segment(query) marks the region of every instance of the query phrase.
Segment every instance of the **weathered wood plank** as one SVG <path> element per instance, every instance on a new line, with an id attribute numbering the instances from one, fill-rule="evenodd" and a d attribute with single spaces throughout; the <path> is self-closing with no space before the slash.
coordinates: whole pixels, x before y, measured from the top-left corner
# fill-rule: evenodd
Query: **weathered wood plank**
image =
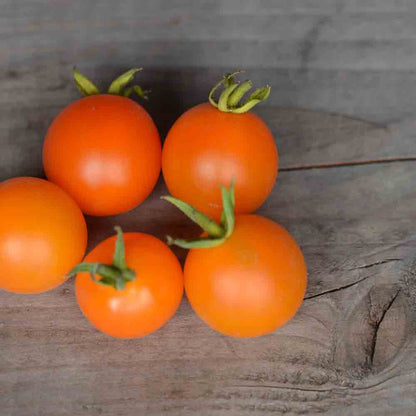
<path id="1" fill-rule="evenodd" d="M 98 332 L 85 321 L 75 302 L 72 280 L 48 294 L 21 296 L 0 292 L 0 407 L 2 416 L 154 415 L 185 416 L 189 415 L 234 416 L 277 414 L 380 415 L 414 415 L 416 411 L 416 330 L 415 147 L 416 73 L 415 68 L 416 26 L 416 3 L 411 0 L 330 1 L 219 0 L 125 1 L 116 7 L 110 0 L 53 4 L 46 1 L 2 1 L 0 17 L 0 180 L 15 174 L 41 175 L 41 144 L 48 125 L 60 109 L 79 96 L 71 84 L 70 70 L 74 62 L 102 86 L 121 71 L 138 63 L 148 68 L 137 79 L 154 90 L 148 108 L 164 135 L 177 116 L 190 106 L 205 99 L 208 89 L 224 71 L 246 66 L 256 84 L 270 82 L 274 89 L 270 100 L 256 110 L 270 126 L 279 146 L 281 171 L 271 197 L 258 212 L 283 224 L 301 244 L 309 267 L 309 284 L 305 300 L 297 316 L 281 330 L 260 339 L 240 340 L 220 336 L 204 325 L 194 314 L 185 298 L 175 317 L 157 333 L 139 340 L 114 340 Z M 91 247 L 110 234 L 115 223 L 127 230 L 147 231 L 163 239 L 167 233 L 193 236 L 198 230 L 158 196 L 167 192 L 161 180 L 153 195 L 133 212 L 110 218 L 88 218 Z M 186 252 L 176 248 L 175 252 L 182 261 Z"/>
<path id="2" fill-rule="evenodd" d="M 221 336 L 202 324 L 185 301 L 175 318 L 154 335 L 140 340 L 121 341 L 110 339 L 91 328 L 76 307 L 71 281 L 56 290 L 42 295 L 22 297 L 2 292 L 1 323 L 2 356 L 0 382 L 3 394 L 0 399 L 4 411 L 48 415 L 100 414 L 109 415 L 143 413 L 152 415 L 175 414 L 250 415 L 274 412 L 315 413 L 326 411 L 336 415 L 340 408 L 350 415 L 358 408 L 360 414 L 411 414 L 415 407 L 416 362 L 414 356 L 415 289 L 414 266 L 416 244 L 413 208 L 416 196 L 412 184 L 415 179 L 414 162 L 396 163 L 283 172 L 272 199 L 260 211 L 285 225 L 302 245 L 310 271 L 310 281 L 305 302 L 294 320 L 274 334 L 256 340 L 237 340 Z M 157 197 L 166 190 L 162 184 L 147 202 L 132 213 L 105 219 L 89 218 L 93 243 L 112 233 L 111 226 L 117 223 L 125 228 L 152 232 L 161 237 L 168 232 L 191 234 L 194 229 L 168 205 L 161 204 Z M 365 194 L 365 201 L 356 198 Z M 176 250 L 182 258 L 185 252 Z"/>
<path id="3" fill-rule="evenodd" d="M 187 0 L 170 1 L 168 5 L 161 1 L 126 1 L 116 9 L 111 0 L 83 2 L 79 0 L 50 6 L 48 1 L 15 2 L 8 0 L 3 2 L 0 23 L 3 45 L 0 49 L 3 70 L 20 73 L 33 72 L 31 86 L 23 91 L 2 92 L 0 100 L 20 107 L 22 101 L 33 106 L 44 100 L 44 86 L 66 88 L 61 84 L 72 65 L 76 64 L 106 79 L 120 70 L 139 64 L 149 68 L 168 68 L 176 75 L 174 83 L 183 88 L 183 68 L 190 68 L 201 76 L 194 75 L 206 88 L 220 72 L 237 68 L 254 69 L 259 82 L 269 82 L 277 91 L 270 99 L 270 105 L 302 107 L 346 114 L 385 124 L 413 116 L 416 109 L 416 27 L 413 23 L 416 15 L 416 6 L 412 0 L 340 1 L 222 1 L 218 0 L 195 2 Z M 194 102 L 196 97 L 188 92 L 186 97 L 179 97 L 180 101 Z M 216 68 L 210 79 L 200 68 Z M 201 88 L 198 94 L 206 90 Z"/>

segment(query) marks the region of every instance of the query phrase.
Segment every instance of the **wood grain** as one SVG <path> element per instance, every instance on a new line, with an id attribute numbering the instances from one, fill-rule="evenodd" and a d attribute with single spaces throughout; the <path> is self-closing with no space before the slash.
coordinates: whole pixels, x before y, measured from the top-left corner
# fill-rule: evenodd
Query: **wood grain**
<path id="1" fill-rule="evenodd" d="M 309 282 L 305 301 L 293 320 L 275 333 L 256 339 L 240 340 L 222 336 L 209 329 L 194 314 L 185 298 L 173 319 L 155 334 L 136 340 L 116 340 L 99 333 L 86 322 L 76 304 L 72 280 L 50 292 L 30 297 L 0 292 L 0 412 L 2 416 L 160 415 L 179 416 L 229 416 L 295 414 L 360 415 L 414 415 L 416 411 L 416 192 L 415 114 L 416 104 L 414 1 L 409 0 L 321 1 L 219 1 L 123 1 L 118 7 L 110 0 L 53 4 L 41 1 L 1 1 L 0 24 L 0 180 L 16 175 L 42 175 L 41 144 L 49 123 L 62 107 L 78 96 L 69 79 L 73 62 L 103 86 L 120 71 L 138 63 L 150 68 L 137 77 L 153 90 L 152 101 L 146 105 L 164 135 L 175 118 L 186 108 L 205 99 L 209 87 L 224 71 L 246 66 L 257 84 L 271 82 L 274 89 L 270 101 L 256 109 L 273 131 L 280 153 L 280 174 L 271 196 L 258 212 L 284 225 L 302 246 L 308 266 Z M 125 231 L 138 230 L 163 238 L 167 233 L 192 237 L 199 231 L 169 205 L 158 198 L 167 191 L 161 179 L 151 197 L 134 211 L 112 218 L 88 218 L 90 248 L 113 233 L 112 227 L 118 223 Z M 186 251 L 174 249 L 183 262 Z"/>

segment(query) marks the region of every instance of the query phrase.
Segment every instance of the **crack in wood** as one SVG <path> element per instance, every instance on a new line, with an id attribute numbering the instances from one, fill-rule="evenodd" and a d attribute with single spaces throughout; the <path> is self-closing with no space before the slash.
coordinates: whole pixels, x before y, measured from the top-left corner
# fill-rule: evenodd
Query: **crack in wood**
<path id="1" fill-rule="evenodd" d="M 349 288 L 375 275 L 371 274 L 349 284 L 332 289 L 329 289 L 319 293 L 307 296 L 303 299 L 307 300 L 312 299 L 317 297 Z M 390 259 L 386 259 L 369 264 L 355 267 L 353 268 L 343 270 L 345 271 L 352 271 L 371 268 L 380 265 L 396 262 L 402 261 L 402 259 L 394 258 Z"/>
<path id="2" fill-rule="evenodd" d="M 369 264 L 361 266 L 358 266 L 350 269 L 346 269 L 346 271 L 352 271 L 361 269 L 365 269 L 380 265 L 381 265 L 393 262 L 402 261 L 402 259 L 398 259 L 394 258 L 395 259 L 387 259 L 379 261 Z"/>
<path id="3" fill-rule="evenodd" d="M 319 293 L 304 297 L 304 300 L 308 300 L 311 299 L 328 294 L 343 290 L 351 287 L 360 283 L 369 278 L 374 276 L 374 273 L 370 275 L 349 284 L 339 287 L 333 289 L 329 289 L 325 291 Z"/>
<path id="4" fill-rule="evenodd" d="M 403 158 L 388 158 L 376 160 L 353 161 L 351 162 L 340 162 L 319 164 L 299 166 L 292 166 L 280 168 L 278 172 L 284 172 L 297 171 L 317 169 L 336 168 L 341 167 L 358 166 L 365 165 L 384 164 L 404 162 L 416 162 L 416 157 L 405 157 Z"/>
<path id="5" fill-rule="evenodd" d="M 370 365 L 372 368 L 373 364 L 376 347 L 378 332 L 380 326 L 384 319 L 386 314 L 393 304 L 397 297 L 400 292 L 400 287 L 392 298 L 390 302 L 386 305 L 382 312 L 380 316 L 375 322 L 371 323 L 374 328 L 374 331 L 371 344 L 370 351 Z M 369 295 L 370 307 L 371 307 L 370 312 L 372 308 L 373 307 L 371 301 L 371 291 Z"/>

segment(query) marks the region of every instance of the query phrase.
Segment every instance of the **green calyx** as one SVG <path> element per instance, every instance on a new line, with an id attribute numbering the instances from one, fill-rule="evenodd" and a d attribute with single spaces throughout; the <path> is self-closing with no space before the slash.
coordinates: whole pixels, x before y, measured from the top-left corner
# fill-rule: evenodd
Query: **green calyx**
<path id="1" fill-rule="evenodd" d="M 161 198 L 175 205 L 178 208 L 193 221 L 201 227 L 206 232 L 207 236 L 187 240 L 181 239 L 177 239 L 167 236 L 167 241 L 169 245 L 176 245 L 180 247 L 188 249 L 197 248 L 209 248 L 217 246 L 225 242 L 227 238 L 231 235 L 234 229 L 235 220 L 234 211 L 235 202 L 234 193 L 234 181 L 228 189 L 221 185 L 223 209 L 220 224 L 215 221 L 206 215 L 200 212 L 190 205 L 178 199 L 168 196 L 164 196 Z"/>
<path id="2" fill-rule="evenodd" d="M 125 249 L 122 229 L 118 225 L 115 229 L 117 233 L 117 236 L 112 264 L 107 264 L 87 262 L 83 262 L 74 267 L 68 274 L 69 277 L 82 272 L 89 272 L 94 281 L 99 284 L 112 287 L 117 290 L 123 290 L 127 282 L 134 281 L 136 278 L 136 274 L 134 270 L 128 268 L 125 261 Z M 95 277 L 100 275 L 100 278 Z"/>
<path id="3" fill-rule="evenodd" d="M 252 88 L 252 83 L 249 79 L 240 83 L 235 80 L 234 76 L 244 71 L 237 71 L 233 73 L 224 75 L 222 79 L 213 87 L 209 94 L 209 102 L 217 109 L 224 112 L 230 112 L 240 114 L 248 111 L 260 102 L 264 101 L 270 96 L 271 87 L 267 85 L 257 89 L 244 100 L 243 99 L 244 95 Z M 222 85 L 224 87 L 219 97 L 217 102 L 213 97 L 215 93 Z"/>
<path id="4" fill-rule="evenodd" d="M 143 68 L 132 68 L 115 79 L 110 85 L 106 94 L 118 95 L 128 97 L 134 92 L 141 98 L 147 100 L 150 90 L 144 90 L 138 85 L 127 86 L 134 78 L 135 73 L 141 71 Z M 100 92 L 96 85 L 74 67 L 73 72 L 75 83 L 80 92 L 85 96 L 95 95 L 100 94 Z"/>

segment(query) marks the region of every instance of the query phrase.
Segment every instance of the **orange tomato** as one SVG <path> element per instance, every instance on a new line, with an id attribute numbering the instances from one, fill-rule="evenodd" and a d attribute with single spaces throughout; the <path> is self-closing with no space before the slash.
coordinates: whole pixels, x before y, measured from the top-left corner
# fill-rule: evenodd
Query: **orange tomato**
<path id="1" fill-rule="evenodd" d="M 196 313 L 210 326 L 223 334 L 238 337 L 256 337 L 275 330 L 292 318 L 300 306 L 305 293 L 307 281 L 307 270 L 301 250 L 288 232 L 278 224 L 266 218 L 255 215 L 246 215 L 234 216 L 235 201 L 233 184 L 228 188 L 221 186 L 222 205 L 223 209 L 220 223 L 216 222 L 190 205 L 173 197 L 168 196 L 162 197 L 174 205 L 201 227 L 205 231 L 200 238 L 187 240 L 168 237 L 168 243 L 190 249 L 186 259 L 184 273 L 186 294 Z"/>
<path id="2" fill-rule="evenodd" d="M 221 213 L 221 198 L 220 185 L 229 185 L 234 178 L 235 184 L 236 214 L 250 213 L 256 210 L 265 200 L 271 191 L 276 180 L 278 167 L 278 153 L 272 134 L 260 117 L 247 109 L 247 105 L 251 108 L 256 103 L 267 98 L 271 87 L 264 87 L 257 99 L 248 99 L 246 105 L 238 106 L 238 98 L 252 86 L 249 81 L 239 84 L 234 81 L 233 74 L 229 74 L 210 92 L 210 102 L 198 105 L 185 112 L 174 124 L 167 135 L 162 152 L 162 166 L 163 176 L 170 193 L 175 197 L 190 204 L 200 211 L 218 220 Z M 223 81 L 225 88 L 217 104 L 211 96 Z M 229 92 L 237 93 L 237 99 Z"/>
<path id="3" fill-rule="evenodd" d="M 46 175 L 50 181 L 54 182 L 71 195 L 86 214 L 97 216 L 115 215 L 130 210 L 145 200 L 154 187 L 160 174 L 161 160 L 161 145 L 157 128 L 148 113 L 138 104 L 129 98 L 108 94 L 98 94 L 83 98 L 71 104 L 59 113 L 48 130 L 43 147 L 43 162 Z"/>
<path id="4" fill-rule="evenodd" d="M 81 211 L 74 201 L 62 190 L 55 185 L 43 179 L 27 177 L 20 177 L 7 180 L 0 183 L 0 263 L 2 269 L 0 275 L 0 288 L 17 293 L 38 293 L 54 288 L 66 280 L 65 274 L 81 260 L 85 252 L 87 241 L 87 230 L 85 221 Z"/>
<path id="5" fill-rule="evenodd" d="M 226 335 L 237 337 L 256 337 L 270 332 L 280 327 L 293 317 L 301 304 L 305 293 L 307 281 L 307 272 L 302 253 L 295 241 L 285 229 L 269 219 L 255 215 L 237 215 L 234 231 L 224 243 L 215 247 L 191 249 L 186 259 L 184 271 L 186 294 L 194 310 L 209 326 Z"/>
<path id="6" fill-rule="evenodd" d="M 94 281 L 89 273 L 84 272 L 77 274 L 75 287 L 77 300 L 84 315 L 95 327 L 107 334 L 115 337 L 126 338 L 140 337 L 155 331 L 167 322 L 175 312 L 179 305 L 183 294 L 183 276 L 181 266 L 177 259 L 167 245 L 151 235 L 139 233 L 125 233 L 124 237 L 125 249 L 125 262 L 128 268 L 135 272 L 136 276 L 135 280 L 126 282 L 124 289 L 117 289 L 111 286 L 105 286 Z M 83 262 L 107 264 L 112 263 L 116 237 L 112 237 L 100 243 L 86 258 Z"/>

